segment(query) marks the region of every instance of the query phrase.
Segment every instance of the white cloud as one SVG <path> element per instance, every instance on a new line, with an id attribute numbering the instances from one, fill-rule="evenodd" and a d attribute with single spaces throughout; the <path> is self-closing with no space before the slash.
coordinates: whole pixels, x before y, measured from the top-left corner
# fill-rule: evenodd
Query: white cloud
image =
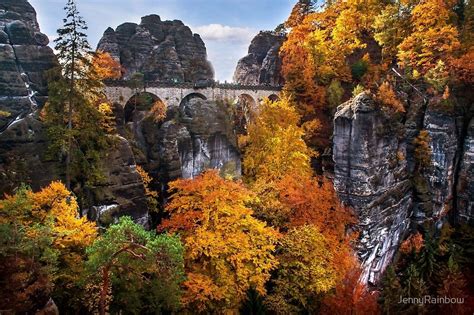
<path id="1" fill-rule="evenodd" d="M 192 28 L 193 32 L 198 34 L 202 37 L 204 41 L 229 41 L 250 43 L 251 39 L 254 37 L 257 32 L 251 28 L 233 27 L 225 25 L 219 24 L 211 24 L 207 25 L 199 26 Z"/>

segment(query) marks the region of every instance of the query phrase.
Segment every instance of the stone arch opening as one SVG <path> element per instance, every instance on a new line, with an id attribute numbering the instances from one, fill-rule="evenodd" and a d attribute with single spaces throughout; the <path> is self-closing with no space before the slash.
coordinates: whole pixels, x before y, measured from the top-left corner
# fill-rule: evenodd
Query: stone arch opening
<path id="1" fill-rule="evenodd" d="M 243 93 L 236 99 L 235 118 L 234 116 L 235 122 L 236 130 L 238 134 L 247 134 L 247 127 L 250 122 L 253 118 L 257 109 L 257 104 L 254 98 L 248 94 Z"/>
<path id="2" fill-rule="evenodd" d="M 192 117 L 191 109 L 189 108 L 189 104 L 192 99 L 196 99 L 207 100 L 207 97 L 200 93 L 194 92 L 187 95 L 182 99 L 180 103 L 179 108 L 182 114 L 187 117 Z"/>
<path id="3" fill-rule="evenodd" d="M 123 111 L 124 123 L 127 123 L 133 120 L 135 115 L 141 112 L 147 112 L 151 110 L 156 102 L 160 102 L 164 104 L 163 100 L 154 94 L 147 92 L 140 92 L 132 96 L 127 102 L 125 106 Z"/>
<path id="4" fill-rule="evenodd" d="M 279 101 L 280 99 L 278 95 L 276 94 L 271 94 L 268 98 L 270 101 L 275 102 Z"/>

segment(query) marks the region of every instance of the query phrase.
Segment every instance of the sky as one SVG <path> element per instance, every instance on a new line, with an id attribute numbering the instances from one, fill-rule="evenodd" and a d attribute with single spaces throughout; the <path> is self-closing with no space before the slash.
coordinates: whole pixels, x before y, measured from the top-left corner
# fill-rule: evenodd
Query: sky
<path id="1" fill-rule="evenodd" d="M 287 19 L 296 0 L 77 0 L 79 10 L 89 26 L 88 37 L 91 46 L 95 48 L 103 33 L 109 26 L 115 29 L 119 25 L 125 22 L 132 22 L 139 23 L 142 16 L 153 14 L 159 14 L 162 20 L 181 20 L 192 29 L 194 33 L 200 34 L 206 45 L 209 59 L 214 66 L 216 80 L 225 81 L 231 81 L 238 60 L 247 54 L 248 47 L 253 37 L 261 30 L 271 30 Z M 64 14 L 63 7 L 67 0 L 29 0 L 36 10 L 41 31 L 54 39 L 57 30 L 61 25 Z"/>

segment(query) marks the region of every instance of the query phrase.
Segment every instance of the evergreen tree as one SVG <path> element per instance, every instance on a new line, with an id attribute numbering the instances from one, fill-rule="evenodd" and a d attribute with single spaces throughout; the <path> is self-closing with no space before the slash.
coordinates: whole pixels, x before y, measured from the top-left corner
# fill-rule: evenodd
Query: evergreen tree
<path id="1" fill-rule="evenodd" d="M 96 182 L 99 178 L 99 171 L 98 162 L 100 158 L 100 153 L 106 144 L 104 132 L 101 128 L 102 115 L 98 108 L 99 102 L 105 98 L 102 92 L 102 83 L 92 63 L 92 52 L 85 33 L 87 29 L 86 23 L 79 14 L 75 0 L 68 0 L 65 7 L 66 17 L 62 28 L 58 29 L 58 37 L 55 41 L 55 48 L 58 52 L 58 57 L 61 67 L 52 71 L 49 84 L 49 101 L 44 110 L 44 116 L 48 129 L 48 134 L 51 140 L 50 152 L 65 160 L 66 168 L 66 186 L 70 188 L 72 179 L 76 175 L 83 174 L 83 181 Z M 75 178 L 79 183 L 82 179 Z"/>
<path id="2" fill-rule="evenodd" d="M 104 315 L 109 307 L 111 313 L 116 314 L 124 312 L 130 314 L 160 314 L 167 311 L 175 311 L 180 307 L 181 291 L 180 285 L 184 279 L 184 249 L 178 236 L 172 236 L 165 234 L 158 235 L 154 232 L 148 232 L 141 226 L 133 222 L 130 217 L 121 217 L 117 224 L 113 225 L 87 249 L 88 260 L 86 264 L 86 280 L 88 284 L 87 289 L 92 298 L 88 301 L 90 310 Z"/>

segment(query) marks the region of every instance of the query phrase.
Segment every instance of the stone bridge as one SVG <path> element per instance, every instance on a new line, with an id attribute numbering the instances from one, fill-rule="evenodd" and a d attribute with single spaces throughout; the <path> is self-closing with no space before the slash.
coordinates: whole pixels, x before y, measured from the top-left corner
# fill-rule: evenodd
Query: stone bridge
<path id="1" fill-rule="evenodd" d="M 146 92 L 165 103 L 167 107 L 181 106 L 182 101 L 197 97 L 202 99 L 215 101 L 222 100 L 227 100 L 235 102 L 242 98 L 252 106 L 257 106 L 264 98 L 268 98 L 272 100 L 277 100 L 282 87 L 270 86 L 252 86 L 233 84 L 218 84 L 214 83 L 204 87 L 198 87 L 191 83 L 182 83 L 178 84 L 170 83 L 147 83 L 144 88 L 138 89 L 131 88 L 126 81 L 110 81 L 106 83 L 105 92 L 108 98 L 113 104 L 118 105 L 124 108 L 134 95 Z"/>

